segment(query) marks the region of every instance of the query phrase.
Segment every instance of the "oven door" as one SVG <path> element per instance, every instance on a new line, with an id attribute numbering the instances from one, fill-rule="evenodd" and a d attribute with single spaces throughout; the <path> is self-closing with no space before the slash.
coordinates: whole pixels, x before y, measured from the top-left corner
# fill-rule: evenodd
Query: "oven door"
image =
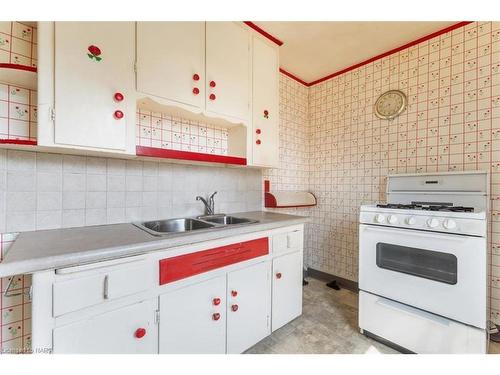
<path id="1" fill-rule="evenodd" d="M 359 289 L 381 296 L 439 315 L 484 329 L 486 325 L 487 313 L 487 269 L 486 238 L 384 227 L 360 224 L 359 270 Z"/>

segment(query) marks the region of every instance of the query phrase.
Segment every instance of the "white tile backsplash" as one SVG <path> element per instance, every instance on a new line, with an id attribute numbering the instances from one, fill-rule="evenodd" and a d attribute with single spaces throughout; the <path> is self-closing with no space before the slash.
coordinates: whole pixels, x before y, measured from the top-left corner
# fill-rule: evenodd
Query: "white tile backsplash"
<path id="1" fill-rule="evenodd" d="M 126 222 L 203 214 L 204 206 L 194 198 L 198 195 L 206 196 L 213 191 L 218 191 L 216 198 L 216 209 L 221 212 L 262 210 L 262 196 L 261 171 L 252 169 L 188 165 L 157 162 L 65 155 L 8 150 L 0 150 L 0 233 Z"/>

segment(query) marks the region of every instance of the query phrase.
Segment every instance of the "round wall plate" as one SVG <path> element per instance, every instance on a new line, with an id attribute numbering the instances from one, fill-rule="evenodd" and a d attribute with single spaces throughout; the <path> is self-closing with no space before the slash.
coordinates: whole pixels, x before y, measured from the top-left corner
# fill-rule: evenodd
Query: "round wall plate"
<path id="1" fill-rule="evenodd" d="M 407 103 L 407 99 L 405 94 L 399 90 L 389 90 L 381 95 L 377 100 L 374 106 L 374 111 L 376 116 L 381 119 L 392 119 L 396 117 L 402 113 L 406 107 Z"/>

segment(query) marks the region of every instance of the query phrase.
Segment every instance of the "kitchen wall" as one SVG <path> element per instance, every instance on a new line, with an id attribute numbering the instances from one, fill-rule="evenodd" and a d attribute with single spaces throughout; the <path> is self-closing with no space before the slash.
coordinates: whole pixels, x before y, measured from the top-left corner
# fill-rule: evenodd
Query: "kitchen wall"
<path id="1" fill-rule="evenodd" d="M 357 280 L 358 256 L 358 212 L 361 204 L 383 201 L 387 174 L 400 173 L 473 170 L 482 169 L 491 171 L 492 227 L 491 239 L 492 261 L 491 273 L 492 293 L 492 316 L 500 325 L 500 22 L 479 22 L 468 25 L 375 61 L 310 88 L 309 95 L 309 118 L 311 130 L 310 188 L 319 198 L 319 206 L 311 210 L 313 221 L 310 247 L 312 263 L 311 267 L 353 280 Z M 400 89 L 406 93 L 409 101 L 407 110 L 394 121 L 378 120 L 373 113 L 373 104 L 380 94 L 390 89 Z"/>
<path id="2" fill-rule="evenodd" d="M 308 88 L 284 75 L 280 75 L 280 84 L 279 89 L 280 99 L 279 108 L 280 112 L 279 135 L 279 154 L 280 164 L 278 169 L 267 169 L 263 171 L 263 180 L 270 180 L 271 190 L 298 191 L 309 190 L 309 159 L 310 150 L 309 146 L 310 134 L 308 123 Z M 305 245 L 304 260 L 306 267 L 310 262 L 311 252 L 309 248 L 311 242 L 310 233 L 310 225 L 305 226 Z M 269 209 L 276 212 L 310 216 L 311 210 L 307 208 L 292 208 L 288 209 Z"/>
<path id="3" fill-rule="evenodd" d="M 162 218 L 203 214 L 204 205 L 194 199 L 198 195 L 205 196 L 214 191 L 219 191 L 215 199 L 217 212 L 231 212 L 262 210 L 262 172 L 258 169 L 232 168 L 113 159 L 6 150 L 0 150 L 0 261 L 18 232 L 25 231 L 105 224 Z M 31 307 L 27 298 L 20 296 L 7 298 L 2 296 L 0 300 L 0 343 L 2 349 L 29 347 Z M 14 286 L 15 291 L 26 291 L 31 284 L 28 276 L 16 276 Z M 5 278 L 0 281 L 0 290 L 4 291 L 9 280 Z"/>

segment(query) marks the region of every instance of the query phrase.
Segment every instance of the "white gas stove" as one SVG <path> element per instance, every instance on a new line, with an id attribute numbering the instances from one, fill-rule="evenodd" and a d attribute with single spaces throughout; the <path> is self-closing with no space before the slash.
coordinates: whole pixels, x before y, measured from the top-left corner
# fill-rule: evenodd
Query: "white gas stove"
<path id="1" fill-rule="evenodd" d="M 488 259 L 487 242 L 487 220 L 489 179 L 486 171 L 431 174 L 392 175 L 388 177 L 387 192 L 388 204 L 362 206 L 360 212 L 359 272 L 360 302 L 359 325 L 363 333 L 389 342 L 411 352 L 424 353 L 485 353 L 487 349 L 487 323 L 488 301 L 487 274 Z"/>

